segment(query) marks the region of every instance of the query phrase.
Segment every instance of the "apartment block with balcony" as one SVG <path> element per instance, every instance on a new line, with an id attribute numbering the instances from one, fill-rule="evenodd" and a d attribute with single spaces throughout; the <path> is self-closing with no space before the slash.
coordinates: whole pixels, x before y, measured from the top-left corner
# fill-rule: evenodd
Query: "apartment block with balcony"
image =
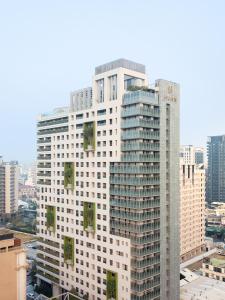
<path id="1" fill-rule="evenodd" d="M 96 300 L 112 299 L 129 300 L 159 299 L 175 300 L 179 299 L 179 207 L 179 86 L 175 83 L 159 79 L 149 88 L 144 65 L 121 59 L 96 68 L 92 87 L 72 92 L 69 109 L 63 109 L 52 114 L 43 115 L 38 118 L 37 128 L 38 160 L 37 169 L 39 194 L 38 221 L 38 232 L 40 239 L 40 246 L 38 252 L 38 279 L 49 283 L 55 296 L 63 292 L 73 290 L 81 297 Z"/>
<path id="2" fill-rule="evenodd" d="M 18 209 L 18 177 L 19 171 L 18 164 L 16 161 L 8 162 L 4 162 L 1 156 L 0 159 L 0 222 L 4 222 L 8 219 L 14 214 L 15 214 Z"/>

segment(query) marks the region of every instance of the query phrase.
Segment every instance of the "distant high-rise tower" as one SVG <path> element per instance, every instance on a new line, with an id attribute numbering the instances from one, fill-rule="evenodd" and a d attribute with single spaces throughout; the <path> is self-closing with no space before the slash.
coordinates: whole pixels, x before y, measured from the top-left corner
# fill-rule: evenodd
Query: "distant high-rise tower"
<path id="1" fill-rule="evenodd" d="M 4 220 L 9 216 L 17 211 L 18 207 L 18 176 L 19 172 L 18 163 L 14 161 L 10 162 L 4 162 L 2 158 L 0 156 L 0 220 Z"/>
<path id="2" fill-rule="evenodd" d="M 206 166 L 205 152 L 206 152 L 204 147 L 196 147 L 192 145 L 185 145 L 180 147 L 180 156 L 183 164 L 203 164 L 205 168 Z"/>
<path id="3" fill-rule="evenodd" d="M 122 59 L 96 67 L 92 87 L 76 91 L 71 94 L 70 109 L 60 109 L 51 114 L 40 115 L 37 123 L 38 149 L 37 181 L 39 190 L 38 227 L 39 240 L 37 274 L 39 281 L 44 281 L 51 285 L 55 295 L 65 290 L 75 289 L 80 296 L 98 300 L 110 299 L 127 300 L 179 300 L 179 294 L 179 169 L 179 86 L 175 83 L 164 80 L 157 80 L 153 86 L 148 86 L 144 65 Z"/>
<path id="4" fill-rule="evenodd" d="M 208 138 L 207 147 L 208 165 L 206 185 L 206 198 L 208 203 L 217 202 L 225 202 L 225 134 L 220 136 L 212 136 Z"/>

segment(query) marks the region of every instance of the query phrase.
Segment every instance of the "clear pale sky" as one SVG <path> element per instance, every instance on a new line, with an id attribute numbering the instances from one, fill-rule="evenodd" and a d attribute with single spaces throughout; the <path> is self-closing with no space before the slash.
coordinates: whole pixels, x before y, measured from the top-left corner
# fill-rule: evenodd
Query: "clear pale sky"
<path id="1" fill-rule="evenodd" d="M 181 86 L 181 143 L 185 144 L 204 145 L 208 135 L 225 134 L 225 1 L 200 0 L 196 1 L 127 0 L 78 1 L 74 0 L 40 0 L 36 1 L 26 0 L 2 1 L 0 3 L 0 154 L 7 160 L 18 160 L 22 162 L 28 162 L 35 159 L 36 123 L 36 117 L 39 113 L 52 110 L 52 108 L 69 104 L 69 97 L 70 91 L 90 85 L 95 66 L 123 57 L 132 60 L 145 64 L 151 83 L 157 78 L 162 78 L 178 82 Z"/>

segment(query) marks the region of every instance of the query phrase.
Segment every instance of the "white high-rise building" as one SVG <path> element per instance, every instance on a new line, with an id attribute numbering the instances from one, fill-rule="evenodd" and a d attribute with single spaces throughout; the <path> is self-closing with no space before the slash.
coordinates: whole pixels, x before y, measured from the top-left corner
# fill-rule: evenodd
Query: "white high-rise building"
<path id="1" fill-rule="evenodd" d="M 205 168 L 206 166 L 206 149 L 203 147 L 196 147 L 192 145 L 185 145 L 180 147 L 180 155 L 182 162 L 182 163 L 187 164 L 191 164 L 189 165 L 196 164 L 203 164 Z"/>
<path id="2" fill-rule="evenodd" d="M 0 220 L 4 220 L 9 217 L 18 210 L 18 185 L 19 169 L 18 164 L 16 161 L 8 162 L 4 162 L 2 158 L 1 156 L 0 159 Z"/>
<path id="3" fill-rule="evenodd" d="M 179 300 L 179 115 L 179 86 L 175 83 L 159 79 L 149 89 L 144 66 L 124 59 L 120 59 L 96 68 L 92 86 L 72 93 L 69 108 L 56 109 L 53 113 L 41 115 L 37 122 L 38 150 L 37 181 L 39 190 L 38 231 L 40 242 L 37 271 L 39 282 L 43 281 L 52 286 L 54 296 L 64 291 L 75 290 L 81 297 L 96 300 L 112 299 L 125 300 L 147 300 L 151 299 L 172 300 Z"/>

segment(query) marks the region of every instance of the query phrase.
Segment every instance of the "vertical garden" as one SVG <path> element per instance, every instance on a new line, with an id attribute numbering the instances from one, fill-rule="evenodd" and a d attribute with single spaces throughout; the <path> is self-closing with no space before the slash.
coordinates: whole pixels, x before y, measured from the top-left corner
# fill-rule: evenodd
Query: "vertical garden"
<path id="1" fill-rule="evenodd" d="M 85 151 L 90 150 L 95 150 L 95 122 L 87 122 L 83 124 L 83 147 Z"/>
<path id="2" fill-rule="evenodd" d="M 64 165 L 64 187 L 68 189 L 74 189 L 74 185 L 75 177 L 74 173 L 75 173 L 74 163 L 72 162 L 65 162 Z"/>
<path id="3" fill-rule="evenodd" d="M 54 231 L 55 231 L 56 223 L 56 210 L 55 206 L 46 206 L 46 211 L 47 209 L 46 216 L 46 225 L 49 230 Z"/>
<path id="4" fill-rule="evenodd" d="M 96 228 L 96 207 L 95 203 L 88 202 L 84 202 L 83 211 L 83 222 L 84 230 L 89 231 L 95 232 Z"/>
<path id="5" fill-rule="evenodd" d="M 118 274 L 114 272 L 107 270 L 107 300 L 117 300 L 118 298 Z"/>
<path id="6" fill-rule="evenodd" d="M 74 239 L 66 236 L 64 236 L 64 261 L 68 264 L 74 265 Z"/>

